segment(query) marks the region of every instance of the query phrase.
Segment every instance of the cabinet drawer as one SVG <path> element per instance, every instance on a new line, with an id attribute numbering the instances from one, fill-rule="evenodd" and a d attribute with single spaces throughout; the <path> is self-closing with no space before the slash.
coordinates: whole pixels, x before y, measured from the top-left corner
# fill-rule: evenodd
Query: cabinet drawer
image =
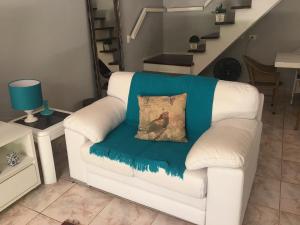
<path id="1" fill-rule="evenodd" d="M 31 165 L 26 168 L 0 184 L 0 208 L 1 208 L 10 202 L 17 198 L 24 193 L 29 189 L 37 184 L 38 180 L 36 171 L 36 167 L 33 165 Z"/>

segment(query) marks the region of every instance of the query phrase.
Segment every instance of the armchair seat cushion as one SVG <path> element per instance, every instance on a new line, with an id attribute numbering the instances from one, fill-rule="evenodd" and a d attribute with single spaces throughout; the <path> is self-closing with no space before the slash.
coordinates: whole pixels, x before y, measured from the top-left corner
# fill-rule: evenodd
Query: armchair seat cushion
<path id="1" fill-rule="evenodd" d="M 195 198 L 199 198 L 201 199 L 206 197 L 207 189 L 207 170 L 205 169 L 192 171 L 186 170 L 183 175 L 183 179 L 175 176 L 169 176 L 164 170 L 160 169 L 157 173 L 145 172 L 137 171 L 139 170 L 134 170 L 134 176 L 142 180 L 146 181 L 150 183 L 167 189 L 173 191 Z"/>
<path id="2" fill-rule="evenodd" d="M 86 144 L 81 147 L 80 152 L 82 159 L 87 163 L 94 166 L 99 167 L 106 170 L 125 176 L 132 177 L 134 176 L 134 172 L 133 168 L 132 168 L 126 164 L 113 160 L 103 157 L 99 157 L 93 154 L 90 154 L 90 147 L 94 144 L 90 143 Z"/>
<path id="3" fill-rule="evenodd" d="M 147 141 L 134 138 L 137 131 L 137 127 L 130 125 L 124 122 L 118 126 L 118 127 L 108 134 L 104 141 L 92 145 L 90 149 L 90 153 L 96 156 L 110 159 L 121 163 L 126 164 L 132 168 L 142 171 L 158 172 L 160 168 L 164 169 L 170 175 L 182 177 L 185 170 L 185 158 L 194 143 L 196 139 L 190 138 L 187 143 L 162 141 L 161 142 L 153 141 Z"/>

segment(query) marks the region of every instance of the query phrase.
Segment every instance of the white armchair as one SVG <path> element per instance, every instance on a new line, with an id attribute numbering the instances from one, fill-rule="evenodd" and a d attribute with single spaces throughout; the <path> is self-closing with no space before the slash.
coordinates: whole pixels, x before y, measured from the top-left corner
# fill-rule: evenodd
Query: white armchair
<path id="1" fill-rule="evenodd" d="M 185 163 L 186 169 L 183 179 L 169 176 L 162 170 L 157 173 L 143 172 L 137 171 L 124 164 L 89 154 L 89 148 L 95 143 L 102 141 L 108 133 L 120 124 L 124 119 L 127 106 L 127 100 L 131 81 L 133 73 L 119 72 L 113 74 L 109 83 L 108 96 L 85 108 L 73 114 L 65 120 L 65 129 L 71 177 L 103 190 L 137 202 L 200 225 L 241 225 L 256 170 L 262 126 L 261 119 L 263 96 L 259 94 L 255 88 L 247 84 L 219 81 L 215 91 L 212 120 L 212 127 L 202 135 L 189 152 Z"/>

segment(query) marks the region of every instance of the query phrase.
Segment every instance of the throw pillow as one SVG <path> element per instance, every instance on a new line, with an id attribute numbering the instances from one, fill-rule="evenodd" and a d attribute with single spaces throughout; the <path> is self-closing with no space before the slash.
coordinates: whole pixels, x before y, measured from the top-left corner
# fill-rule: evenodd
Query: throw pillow
<path id="1" fill-rule="evenodd" d="M 182 94 L 174 96 L 138 96 L 139 110 L 139 126 L 138 131 L 135 137 L 139 139 L 147 140 L 164 141 L 187 142 L 186 136 L 185 123 L 185 114 L 187 93 Z"/>

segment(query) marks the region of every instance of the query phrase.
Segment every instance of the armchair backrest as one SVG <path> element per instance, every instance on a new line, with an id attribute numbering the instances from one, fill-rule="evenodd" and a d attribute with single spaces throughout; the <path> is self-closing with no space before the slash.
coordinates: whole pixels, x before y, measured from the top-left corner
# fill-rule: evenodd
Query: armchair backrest
<path id="1" fill-rule="evenodd" d="M 260 103 L 259 93 L 256 88 L 251 85 L 243 83 L 226 81 L 219 81 L 216 87 L 214 97 L 212 116 L 212 122 L 214 122 L 229 118 L 255 119 L 258 113 L 258 110 Z M 133 72 L 117 72 L 113 73 L 110 79 L 108 87 L 108 95 L 118 98 L 123 101 L 127 108 L 128 101 L 128 97 L 130 88 L 131 81 L 134 74 Z M 201 111 L 199 108 L 199 114 Z"/>

